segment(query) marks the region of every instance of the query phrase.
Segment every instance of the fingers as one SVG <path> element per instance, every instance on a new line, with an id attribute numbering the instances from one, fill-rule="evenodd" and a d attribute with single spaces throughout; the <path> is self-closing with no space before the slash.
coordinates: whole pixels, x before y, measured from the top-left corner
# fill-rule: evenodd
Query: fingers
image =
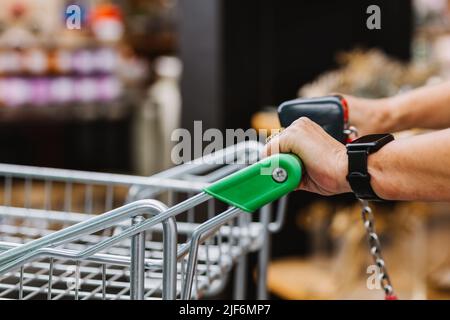
<path id="1" fill-rule="evenodd" d="M 263 158 L 270 156 L 274 154 L 279 153 L 279 147 L 280 139 L 280 135 L 276 135 L 278 136 L 274 137 L 267 143 L 262 151 L 261 156 Z"/>
<path id="2" fill-rule="evenodd" d="M 297 153 L 300 157 L 303 150 L 302 146 L 305 140 L 311 140 L 313 133 L 319 131 L 323 131 L 321 127 L 309 119 L 310 118 L 302 117 L 295 121 L 287 128 L 279 134 L 271 139 L 266 145 L 262 153 L 262 157 L 266 157 L 278 153 Z"/>
<path id="3" fill-rule="evenodd" d="M 279 153 L 287 153 L 291 151 L 287 148 L 287 147 L 289 139 L 290 139 L 289 135 L 289 131 L 286 129 L 271 139 L 266 145 L 262 152 L 262 158 L 266 157 Z"/>
<path id="4" fill-rule="evenodd" d="M 345 146 L 329 135 L 322 127 L 305 117 L 298 119 L 294 122 L 280 134 L 271 139 L 264 149 L 262 153 L 264 157 L 279 153 L 292 153 L 297 155 L 302 161 L 305 173 L 301 182 L 299 189 L 326 195 L 345 192 L 346 174 L 346 167 L 347 167 Z"/>

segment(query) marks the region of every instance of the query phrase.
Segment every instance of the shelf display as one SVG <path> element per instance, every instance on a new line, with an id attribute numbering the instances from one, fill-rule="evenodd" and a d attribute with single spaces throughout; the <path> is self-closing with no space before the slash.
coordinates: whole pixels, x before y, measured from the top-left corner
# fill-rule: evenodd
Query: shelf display
<path id="1" fill-rule="evenodd" d="M 72 51 L 62 50 L 45 51 L 40 49 L 33 49 L 28 51 L 6 50 L 0 51 L 0 104 L 7 107 L 28 104 L 34 104 L 38 105 L 45 104 L 90 101 L 105 101 L 117 99 L 121 96 L 123 89 L 123 82 L 117 73 L 121 68 L 118 64 L 125 63 L 118 55 L 117 51 L 111 48 L 100 48 L 98 49 L 84 49 Z"/>
<path id="2" fill-rule="evenodd" d="M 4 13 L 0 17 L 0 53 L 0 108 L 68 106 L 74 104 L 107 103 L 122 100 L 126 86 L 133 85 L 146 77 L 147 68 L 127 45 L 123 39 L 125 27 L 121 8 L 110 2 L 84 1 L 72 1 L 70 5 L 80 6 L 82 14 L 80 30 L 69 30 L 65 25 L 65 19 L 69 18 L 63 9 L 68 5 L 65 1 L 53 0 L 42 6 L 32 1 L 7 1 Z M 35 15 L 45 8 L 50 16 L 59 16 L 58 21 L 52 19 L 53 28 L 49 28 L 47 19 L 40 21 Z M 124 70 L 132 71 L 124 77 Z M 142 72 L 136 72 L 137 67 Z"/>

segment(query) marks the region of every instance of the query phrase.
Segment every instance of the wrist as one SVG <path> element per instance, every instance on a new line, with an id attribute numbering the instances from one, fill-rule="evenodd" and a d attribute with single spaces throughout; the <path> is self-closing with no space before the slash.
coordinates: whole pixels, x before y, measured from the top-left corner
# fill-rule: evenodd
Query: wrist
<path id="1" fill-rule="evenodd" d="M 396 141 L 391 142 L 377 152 L 373 154 L 369 155 L 367 164 L 368 168 L 368 172 L 371 178 L 370 183 L 373 190 L 380 198 L 387 200 L 394 200 L 396 196 L 397 192 L 395 189 L 395 185 L 391 182 L 397 180 L 396 176 L 396 171 L 392 172 L 386 168 L 391 167 L 387 164 L 392 163 L 392 158 L 390 157 L 393 153 L 393 149 L 395 149 Z"/>
<path id="2" fill-rule="evenodd" d="M 378 200 L 387 199 L 383 191 L 379 186 L 378 181 L 383 181 L 384 170 L 385 168 L 383 165 L 384 161 L 380 161 L 376 155 L 385 154 L 381 150 L 395 140 L 391 134 L 381 134 L 374 134 L 361 137 L 346 145 L 348 158 L 348 174 L 347 178 L 352 189 L 356 196 L 361 199 L 372 200 Z"/>
<path id="3" fill-rule="evenodd" d="M 394 103 L 391 98 L 373 99 L 360 98 L 349 96 L 345 96 L 345 97 L 349 104 L 349 108 L 350 124 L 357 128 L 360 136 L 370 134 L 386 132 L 391 132 L 391 128 L 395 126 L 396 118 L 394 113 L 396 108 L 393 107 Z"/>
<path id="4" fill-rule="evenodd" d="M 393 97 L 381 99 L 380 104 L 380 116 L 378 119 L 380 132 L 394 132 L 398 131 L 402 129 L 402 125 L 405 119 L 402 110 L 403 110 L 402 106 L 403 104 L 402 100 L 402 96 L 395 96 Z"/>
<path id="5" fill-rule="evenodd" d="M 391 132 L 395 126 L 395 109 L 393 106 L 394 104 L 391 98 L 384 98 L 382 99 L 373 100 L 377 105 L 370 109 L 374 110 L 371 115 L 374 123 L 373 128 L 374 126 L 374 133 L 378 133 Z"/>
<path id="6" fill-rule="evenodd" d="M 348 171 L 348 157 L 346 148 L 342 148 L 344 149 L 340 150 L 337 159 L 337 175 L 338 179 L 337 192 L 335 193 L 345 193 L 352 192 L 352 190 L 349 183 L 347 179 Z"/>

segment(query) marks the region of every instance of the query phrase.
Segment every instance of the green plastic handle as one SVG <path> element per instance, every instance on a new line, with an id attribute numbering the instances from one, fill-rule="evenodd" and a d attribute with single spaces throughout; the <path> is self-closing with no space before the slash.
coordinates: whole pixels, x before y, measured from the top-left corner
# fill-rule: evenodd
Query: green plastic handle
<path id="1" fill-rule="evenodd" d="M 265 205 L 280 198 L 281 197 L 296 189 L 300 183 L 302 175 L 302 162 L 296 155 L 290 154 L 276 154 L 260 161 L 252 165 L 222 179 L 205 188 L 204 191 L 213 197 L 233 206 L 237 207 L 247 212 L 253 212 Z"/>

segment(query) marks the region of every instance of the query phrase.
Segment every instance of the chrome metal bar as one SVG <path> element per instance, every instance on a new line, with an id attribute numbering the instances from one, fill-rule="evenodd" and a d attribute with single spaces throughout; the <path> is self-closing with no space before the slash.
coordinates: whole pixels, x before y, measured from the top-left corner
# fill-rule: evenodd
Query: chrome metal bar
<path id="1" fill-rule="evenodd" d="M 114 195 L 114 186 L 110 185 L 109 184 L 106 188 L 105 206 L 106 211 L 109 211 L 113 209 Z"/>
<path id="2" fill-rule="evenodd" d="M 195 213 L 194 207 L 192 207 L 188 209 L 187 214 L 187 222 L 191 224 L 194 223 L 194 211 Z M 188 193 L 188 198 L 192 198 L 193 194 L 194 193 Z"/>
<path id="3" fill-rule="evenodd" d="M 258 159 L 258 154 L 262 149 L 264 145 L 256 141 L 245 141 L 199 158 L 192 161 L 169 169 L 154 175 L 152 177 L 156 178 L 179 179 L 185 179 L 186 175 L 197 175 L 218 167 L 224 164 L 230 164 L 230 159 L 242 158 L 245 153 L 251 152 L 256 153 L 254 160 Z M 145 198 L 152 198 L 162 189 L 157 186 L 153 188 L 142 188 L 146 186 L 143 186 L 136 185 L 131 187 L 126 201 L 129 202 Z M 200 179 L 204 182 L 210 182 L 207 177 L 206 179 Z M 187 181 L 193 181 L 188 176 Z M 194 189 L 189 191 L 195 191 Z"/>
<path id="4" fill-rule="evenodd" d="M 97 270 L 95 271 L 90 273 L 86 276 L 83 279 L 83 283 L 87 285 L 88 285 L 92 282 L 91 280 L 98 275 Z M 89 295 L 83 297 L 82 300 L 87 300 L 96 295 L 96 293 L 100 291 L 101 290 L 101 286 L 97 286 L 94 290 L 91 290 Z M 84 292 L 83 290 L 80 292 Z"/>
<path id="5" fill-rule="evenodd" d="M 75 271 L 75 297 L 74 295 L 75 300 L 79 300 L 79 296 L 80 282 L 80 262 L 78 261 L 76 262 Z"/>
<path id="6" fill-rule="evenodd" d="M 23 294 L 20 293 L 21 289 L 23 291 L 27 284 L 46 272 L 46 270 L 42 269 L 35 272 L 30 278 L 26 272 L 25 274 L 25 268 L 26 267 L 22 266 L 18 274 L 17 278 L 23 280 L 19 281 L 16 285 L 10 285 L 12 286 L 8 289 L 0 293 L 0 297 L 3 297 L 11 293 L 17 288 L 19 292 L 19 298 L 21 296 L 23 297 L 20 299 L 24 299 Z M 15 274 L 12 278 L 16 278 Z M 3 279 L 4 279 L 8 277 L 3 277 Z"/>
<path id="7" fill-rule="evenodd" d="M 217 292 L 211 289 L 223 287 L 233 262 L 238 262 L 238 270 L 246 263 L 240 257 L 250 250 L 259 250 L 261 235 L 254 230 L 264 230 L 258 225 L 252 226 L 252 236 L 242 241 L 248 231 L 242 231 L 243 226 L 248 229 L 252 220 L 246 220 L 244 225 L 233 223 L 238 214 L 228 212 L 239 209 L 231 208 L 215 217 L 214 200 L 208 195 L 201 193 L 168 209 L 155 208 L 146 200 L 111 210 L 100 216 L 87 215 L 85 211 L 98 211 L 99 207 L 110 209 L 114 204 L 114 188 L 130 186 L 144 191 L 140 197 L 150 190 L 159 196 L 168 191 L 171 199 L 177 200 L 176 191 L 188 192 L 192 195 L 201 190 L 191 186 L 204 186 L 239 169 L 239 164 L 220 165 L 220 157 L 237 160 L 248 155 L 255 156 L 262 146 L 258 142 L 229 147 L 225 152 L 212 155 L 209 159 L 219 160 L 210 164 L 203 158 L 201 162 L 183 165 L 150 178 L 119 175 L 99 174 L 87 172 L 41 168 L 36 168 L 35 175 L 22 175 L 24 166 L 16 166 L 21 172 L 11 176 L 35 181 L 41 178 L 45 181 L 44 210 L 0 207 L 0 216 L 9 217 L 35 218 L 34 213 L 48 221 L 58 222 L 46 224 L 43 228 L 33 223 L 5 228 L 9 234 L 1 240 L 25 242 L 17 247 L 0 242 L 0 275 L 8 272 L 5 276 L 17 275 L 8 271 L 32 261 L 27 267 L 25 280 L 22 284 L 25 289 L 25 298 L 39 298 L 46 294 L 54 299 L 73 297 L 79 299 L 102 298 L 115 299 L 152 298 L 175 299 L 180 292 L 180 297 L 187 296 L 196 298 Z M 57 282 L 66 280 L 60 276 L 67 264 L 53 263 L 53 259 L 66 259 L 74 261 L 78 264 L 77 286 L 69 290 L 62 290 Z M 51 183 L 59 188 L 59 181 L 64 182 L 66 187 L 64 206 L 66 212 L 56 211 L 59 205 L 55 203 L 52 212 Z M 209 199 L 206 222 L 200 223 L 192 208 Z M 79 184 L 86 184 L 84 214 L 72 213 L 72 205 L 76 210 L 83 210 L 83 203 L 79 201 Z M 187 213 L 189 223 L 176 224 L 175 217 L 182 212 Z M 152 215 L 146 220 L 129 226 L 129 219 L 142 215 Z M 145 277 L 145 292 L 137 293 L 138 285 L 144 281 L 136 280 L 143 270 Z M 194 235 L 190 240 L 177 248 L 178 235 Z M 70 220 L 69 224 L 80 223 L 55 232 L 51 228 L 60 228 L 61 222 L 65 224 Z M 152 240 L 139 237 L 151 231 L 156 233 Z M 245 296 L 240 287 L 235 289 L 236 296 Z M 136 243 L 152 250 L 136 250 Z M 38 274 L 40 270 L 45 271 L 39 278 L 33 278 L 31 273 Z M 0 288 L 9 287 L 8 283 L 0 279 Z M 92 201 L 93 192 L 102 201 Z M 60 175 L 65 172 L 74 175 L 68 178 Z M 65 244 L 64 250 L 55 246 Z M 142 260 L 137 266 L 132 262 Z M 106 269 L 106 264 L 112 264 L 111 268 Z M 130 249 L 136 253 L 130 257 Z M 26 236 L 20 239 L 23 230 Z M 122 181 L 126 177 L 136 178 Z M 42 256 L 45 260 L 34 260 Z M 130 283 L 123 280 L 130 277 Z M 0 163 L 0 173 L 4 167 Z M 72 183 L 74 188 L 72 203 Z M 255 240 L 250 246 L 250 238 Z M 25 284 L 30 279 L 34 279 L 27 285 Z M 39 181 L 35 188 L 40 188 Z M 96 270 L 95 263 L 100 263 Z M 173 181 L 179 184 L 174 187 Z M 159 238 L 161 231 L 163 238 Z"/>
<path id="8" fill-rule="evenodd" d="M 103 254 L 97 253 L 83 259 L 83 260 L 87 262 L 103 264 L 111 264 L 117 266 L 130 267 L 131 261 L 130 257 L 121 255 Z M 42 251 L 43 252 L 50 257 L 50 256 L 54 259 L 69 259 L 74 260 L 80 255 L 79 251 L 65 249 L 49 248 L 43 248 Z M 149 259 L 145 259 L 145 265 L 146 269 L 153 270 L 163 270 L 164 268 L 163 263 L 159 260 Z M 8 249 L 21 246 L 17 243 L 10 243 L 0 242 L 0 249 Z M 178 259 L 182 256 L 187 254 L 188 252 L 187 248 L 183 250 L 184 246 L 177 252 L 176 249 L 175 259 Z M 171 245 L 175 250 L 176 248 L 176 241 L 173 241 Z M 167 225 L 169 230 L 173 230 L 171 225 Z M 170 224 L 175 224 L 174 220 L 168 219 L 174 221 Z M 167 269 L 171 270 L 173 266 Z M 167 234 L 171 234 L 168 231 Z M 168 250 L 171 252 L 173 250 Z M 175 267 L 177 265 L 174 263 Z"/>
<path id="9" fill-rule="evenodd" d="M 32 251 L 36 254 L 36 250 L 42 248 L 50 246 L 54 246 L 69 242 L 84 234 L 90 234 L 112 226 L 123 219 L 142 214 L 150 214 L 163 211 L 160 203 L 155 200 L 139 200 L 90 219 L 30 242 L 19 247 L 11 249 L 5 252 L 0 254 L 0 275 L 4 270 L 4 265 L 13 259 Z M 177 205 L 176 205 L 139 225 L 140 227 L 131 231 L 136 233 L 143 231 L 151 226 L 162 222 L 169 218 L 178 214 L 211 198 L 208 194 L 201 193 Z"/>
<path id="10" fill-rule="evenodd" d="M 247 268 L 247 253 L 246 255 L 245 253 L 238 257 L 235 272 L 233 298 L 235 300 L 243 300 L 245 299 L 247 283 L 247 274 L 246 276 Z"/>
<path id="11" fill-rule="evenodd" d="M 257 296 L 257 300 L 267 300 L 267 270 L 270 253 L 270 233 L 268 229 L 268 226 L 270 222 L 271 205 L 269 204 L 260 209 L 261 221 L 263 225 L 263 234 L 262 247 L 258 255 L 258 263 Z"/>
<path id="12" fill-rule="evenodd" d="M 244 251 L 238 258 L 236 264 L 235 270 L 233 298 L 235 300 L 243 300 L 246 294 L 247 280 L 246 271 L 247 273 L 247 252 L 245 243 L 247 240 L 248 235 L 242 235 L 242 231 L 245 227 L 247 215 L 248 214 L 244 213 L 239 215 L 238 219 L 240 234 L 238 241 L 240 242 L 240 246 Z"/>
<path id="13" fill-rule="evenodd" d="M 162 299 L 167 300 L 175 300 L 177 291 L 177 262 L 178 258 L 177 251 L 177 226 L 176 222 L 175 217 L 170 217 L 172 218 L 167 219 L 165 224 L 163 224 L 163 266 Z"/>
<path id="14" fill-rule="evenodd" d="M 52 296 L 52 292 L 53 278 L 54 260 L 53 258 L 50 258 L 50 265 L 48 279 L 48 284 L 47 299 L 50 300 L 51 300 Z"/>
<path id="15" fill-rule="evenodd" d="M 192 235 L 189 247 L 190 247 L 186 273 L 186 278 L 184 282 L 184 286 L 182 290 L 182 299 L 187 300 L 191 298 L 193 284 L 199 244 L 207 237 L 211 235 L 215 230 L 239 214 L 242 211 L 238 208 L 233 207 L 229 209 L 209 220 L 204 223 L 197 228 Z"/>
<path id="16" fill-rule="evenodd" d="M 97 217 L 99 215 L 92 215 L 88 214 L 59 211 L 27 208 L 4 206 L 0 206 L 0 216 L 6 217 L 19 218 L 34 220 L 50 221 L 66 223 L 72 224 L 81 222 L 85 221 L 89 218 Z"/>
<path id="17" fill-rule="evenodd" d="M 129 267 L 131 261 L 129 257 L 107 254 L 101 254 L 97 253 L 85 259 L 85 261 L 94 263 L 98 263 L 102 264 L 107 263 L 119 266 Z M 43 251 L 47 252 L 54 257 L 52 259 L 74 259 L 79 252 L 74 250 L 51 248 L 43 248 Z M 10 243 L 0 242 L 0 249 L 9 249 L 21 246 L 21 244 L 17 243 Z M 146 264 L 148 267 L 152 266 L 154 262 L 150 259 L 146 259 Z"/>
<path id="18" fill-rule="evenodd" d="M 156 217 L 134 227 L 129 228 L 129 230 L 125 230 L 121 234 L 110 239 L 105 240 L 90 248 L 79 253 L 68 255 L 70 259 L 79 261 L 80 260 L 90 257 L 97 252 L 115 243 L 140 232 L 152 226 L 147 223 L 152 220 L 153 224 L 160 223 L 167 215 L 161 214 Z M 169 270 L 173 270 L 174 275 L 170 276 L 167 272 L 163 274 L 163 282 L 166 286 L 167 298 L 171 298 L 175 295 L 176 281 L 171 279 L 176 279 L 176 241 L 172 241 L 173 250 L 166 250 L 167 255 L 166 256 L 165 261 L 169 262 L 172 261 L 172 264 Z M 25 255 L 13 262 L 16 266 L 22 264 L 38 255 L 44 254 L 49 257 L 54 256 L 54 252 L 44 248 L 34 251 L 30 255 Z M 202 197 L 198 196 L 193 204 L 191 200 L 189 205 L 185 204 L 178 208 L 180 210 L 173 211 L 174 215 L 177 211 L 182 212 L 191 205 L 195 205 L 209 199 L 209 196 Z M 4 267 L 1 267 L 0 273 L 5 272 L 9 269 L 14 268 L 14 265 L 8 265 Z M 165 232 L 170 235 L 176 234 L 176 229 L 175 232 Z M 172 253 L 172 258 L 168 258 L 166 257 Z M 168 277 L 168 282 L 164 279 Z M 172 225 L 175 225 L 174 221 Z"/>
<path id="19" fill-rule="evenodd" d="M 66 218 L 72 210 L 72 184 L 71 182 L 67 182 L 65 183 L 64 198 L 64 208 L 65 214 L 63 215 L 62 216 Z M 67 227 L 67 222 L 65 222 L 64 227 Z"/>
<path id="20" fill-rule="evenodd" d="M 102 300 L 105 300 L 106 298 L 106 284 L 107 286 L 106 277 L 106 264 L 102 264 Z"/>
<path id="21" fill-rule="evenodd" d="M 278 203 L 278 207 L 276 213 L 276 220 L 268 225 L 269 231 L 273 233 L 279 232 L 283 226 L 285 221 L 286 212 L 288 199 L 287 195 L 279 199 Z"/>
<path id="22" fill-rule="evenodd" d="M 20 177 L 26 179 L 48 179 L 53 181 L 70 182 L 89 184 L 123 185 L 128 186 L 136 185 L 146 187 L 157 187 L 165 189 L 170 189 L 178 191 L 191 191 L 195 190 L 200 191 L 208 185 L 202 182 L 188 181 L 184 181 L 177 179 L 165 178 L 154 176 L 149 177 L 106 173 L 81 171 L 41 167 L 24 166 L 20 165 L 4 164 L 0 164 L 0 175 L 12 175 L 16 177 Z"/>
<path id="23" fill-rule="evenodd" d="M 235 165 L 228 165 L 218 169 L 211 172 L 206 175 L 199 175 L 187 174 L 181 177 L 183 178 L 183 179 L 191 181 L 213 182 L 225 177 L 247 166 L 243 164 L 238 165 L 238 164 Z"/>
<path id="24" fill-rule="evenodd" d="M 24 279 L 24 267 L 23 265 L 20 269 L 20 278 L 19 282 L 20 280 L 19 287 L 19 300 L 23 300 L 23 291 L 24 287 L 23 283 Z"/>
<path id="25" fill-rule="evenodd" d="M 90 184 L 89 184 L 85 186 L 85 199 L 84 203 L 85 203 L 83 212 L 89 214 L 93 214 L 93 186 Z"/>
<path id="26" fill-rule="evenodd" d="M 143 300 L 144 296 L 145 261 L 145 260 L 145 231 L 132 236 L 131 253 L 130 282 L 130 299 L 135 300 Z M 137 224 L 141 223 L 146 219 L 142 216 L 137 216 L 133 218 L 133 224 Z"/>

